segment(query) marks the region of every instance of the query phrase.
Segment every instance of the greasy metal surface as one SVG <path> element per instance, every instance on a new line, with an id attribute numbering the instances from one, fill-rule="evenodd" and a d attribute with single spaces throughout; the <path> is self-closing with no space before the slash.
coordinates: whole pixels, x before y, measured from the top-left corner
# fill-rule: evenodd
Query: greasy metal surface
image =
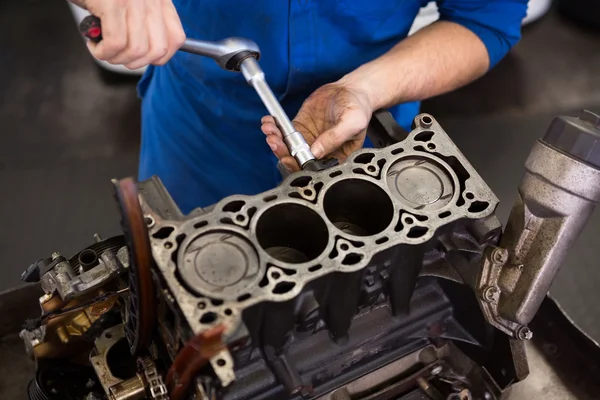
<path id="1" fill-rule="evenodd" d="M 471 314 L 455 308 L 440 286 L 423 278 L 412 296 L 409 314 L 393 317 L 389 306 L 384 304 L 360 311 L 352 321 L 346 339 L 333 344 L 329 332 L 317 326 L 313 327 L 314 322 L 303 324 L 293 334 L 293 339 L 282 355 L 269 355 L 269 344 L 265 344 L 266 357 L 261 356 L 264 352 L 247 348 L 234 353 L 236 365 L 236 379 L 224 394 L 223 400 L 248 399 L 263 400 L 283 398 L 290 392 L 289 387 L 298 391 L 304 390 L 318 397 L 326 394 L 354 380 L 405 356 L 426 347 L 431 343 L 429 338 L 438 338 L 432 340 L 455 340 L 479 346 L 487 339 L 484 335 L 471 335 L 468 329 L 473 328 L 473 332 L 485 332 L 485 322 L 478 312 L 476 302 L 472 302 Z M 276 325 L 272 321 L 285 319 L 284 314 L 273 314 L 286 309 L 265 308 L 264 328 L 271 329 Z M 469 288 L 463 287 L 462 297 L 469 298 Z"/>
<path id="2" fill-rule="evenodd" d="M 170 292 L 194 333 L 199 333 L 216 323 L 226 322 L 228 336 L 233 335 L 240 324 L 242 311 L 262 301 L 283 302 L 297 297 L 307 283 L 337 272 L 348 277 L 372 263 L 374 257 L 383 257 L 399 245 L 419 246 L 433 238 L 438 229 L 463 219 L 476 221 L 492 215 L 498 200 L 431 116 L 423 116 L 429 119 L 425 125 L 414 130 L 406 141 L 384 149 L 360 151 L 344 164 L 320 173 L 300 173 L 292 175 L 276 189 L 254 197 L 232 196 L 221 201 L 210 212 L 184 220 L 164 220 L 141 200 L 145 216 L 149 217 L 152 247 L 157 266 Z M 413 187 L 422 177 L 422 170 L 427 174 L 441 174 L 453 189 L 441 191 L 439 186 L 419 186 L 419 196 L 406 199 L 405 187 Z M 189 269 L 196 271 L 204 285 L 189 287 L 177 276 L 190 274 Z M 220 277 L 210 265 L 226 261 L 226 277 Z M 206 291 L 206 273 L 214 279 L 211 291 Z M 232 283 L 236 291 L 213 284 Z M 201 302 L 202 297 L 209 297 L 220 302 Z M 250 264 L 258 256 L 260 269 Z M 239 257 L 230 258 L 232 251 L 239 252 Z M 424 118 L 416 117 L 417 124 Z"/>
<path id="3" fill-rule="evenodd" d="M 120 340 L 125 338 L 125 333 L 121 324 L 103 331 L 102 335 L 95 340 L 95 351 L 90 356 L 90 363 L 96 372 L 101 384 L 105 391 L 107 396 L 110 396 L 110 388 L 124 380 L 113 375 L 107 361 L 107 355 L 111 348 L 117 344 Z"/>
<path id="4" fill-rule="evenodd" d="M 383 384 L 391 382 L 400 375 L 405 373 L 409 370 L 422 365 L 427 366 L 428 374 L 437 375 L 443 368 L 438 365 L 433 365 L 440 357 L 445 355 L 444 350 L 447 354 L 447 345 L 440 348 L 430 345 L 408 355 L 387 365 L 372 373 L 364 376 L 324 396 L 319 397 L 315 400 L 343 400 L 362 397 L 373 391 L 373 387 L 378 387 Z"/>
<path id="5" fill-rule="evenodd" d="M 146 395 L 144 381 L 140 375 L 136 375 L 136 376 L 127 380 L 119 382 L 110 388 L 110 400 L 138 400 L 147 399 Z"/>
<path id="6" fill-rule="evenodd" d="M 101 302 L 85 307 L 80 310 L 51 318 L 43 325 L 32 331 L 22 330 L 20 335 L 23 339 L 28 350 L 38 360 L 46 358 L 60 358 L 75 355 L 90 348 L 89 341 L 83 337 L 96 321 L 113 308 L 118 298 L 114 297 Z M 100 288 L 86 296 L 80 297 L 66 303 L 57 295 L 43 295 L 39 300 L 42 314 L 80 306 L 105 292 Z"/>
<path id="7" fill-rule="evenodd" d="M 221 324 L 211 329 L 203 332 L 189 340 L 175 358 L 166 376 L 166 384 L 171 400 L 178 400 L 183 399 L 187 392 L 195 382 L 195 378 L 200 369 L 206 365 L 216 356 L 224 351 L 224 345 L 222 341 L 222 336 L 224 328 Z"/>
<path id="8" fill-rule="evenodd" d="M 525 164 L 526 172 L 519 188 L 519 194 L 505 230 L 500 246 L 507 249 L 509 254 L 507 265 L 502 270 L 497 282 L 501 291 L 497 309 L 502 317 L 525 326 L 533 318 L 549 289 L 557 273 L 600 199 L 600 170 L 577 160 L 538 141 L 534 146 Z"/>
<path id="9" fill-rule="evenodd" d="M 600 373 L 597 364 L 600 359 L 600 348 L 572 326 L 556 306 L 545 300 L 538 315 L 531 324 L 535 334 L 531 342 L 527 342 L 527 351 L 531 373 L 524 381 L 515 385 L 507 396 L 506 400 L 525 400 L 541 398 L 548 400 L 596 400 L 600 393 L 600 389 L 597 377 Z M 0 340 L 0 396 L 9 399 L 24 399 L 27 384 L 34 375 L 35 365 L 26 355 L 22 341 L 17 335 L 23 317 L 36 317 L 39 311 L 36 295 L 41 291 L 32 286 L 25 286 L 0 294 L 0 305 L 8 312 L 0 314 L 0 326 L 16 328 L 11 332 L 6 330 Z"/>
<path id="10" fill-rule="evenodd" d="M 83 295 L 101 287 L 106 284 L 129 267 L 129 259 L 126 247 L 108 249 L 98 255 L 98 264 L 89 270 L 78 269 L 75 265 L 71 265 L 70 261 L 61 262 L 41 277 L 41 283 L 42 289 L 48 294 L 53 294 L 56 290 L 63 300 L 68 300 Z"/>

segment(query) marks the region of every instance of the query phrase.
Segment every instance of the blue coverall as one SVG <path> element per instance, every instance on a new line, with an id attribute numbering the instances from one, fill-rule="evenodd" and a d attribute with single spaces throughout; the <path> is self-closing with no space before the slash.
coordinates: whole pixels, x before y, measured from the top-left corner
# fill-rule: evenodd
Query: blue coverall
<path id="1" fill-rule="evenodd" d="M 224 197 L 234 194 L 255 194 L 273 188 L 280 180 L 275 159 L 260 129 L 260 119 L 267 113 L 258 96 L 239 73 L 223 71 L 213 60 L 182 52 L 178 52 L 165 66 L 149 68 L 139 84 L 139 93 L 142 99 L 142 140 L 139 171 L 139 179 L 159 176 L 184 213 L 215 203 Z M 407 35 L 417 13 L 428 0 L 174 0 L 187 36 L 192 38 L 216 40 L 231 36 L 240 36 L 252 39 L 260 46 L 262 53 L 260 62 L 268 81 L 290 118 L 294 117 L 304 99 L 320 86 L 337 80 L 347 73 L 387 52 Z M 486 46 L 492 68 L 520 38 L 520 26 L 526 12 L 526 0 L 442 0 L 438 2 L 441 19 L 461 24 L 476 34 Z M 414 102 L 400 105 L 390 110 L 400 124 L 408 129 L 420 106 Z"/>

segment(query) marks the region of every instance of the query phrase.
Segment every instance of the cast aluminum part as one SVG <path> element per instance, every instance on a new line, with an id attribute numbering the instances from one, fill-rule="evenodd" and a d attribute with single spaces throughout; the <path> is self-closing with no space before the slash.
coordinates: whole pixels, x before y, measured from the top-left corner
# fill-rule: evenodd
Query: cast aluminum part
<path id="1" fill-rule="evenodd" d="M 104 331 L 95 341 L 95 345 L 94 352 L 89 356 L 90 362 L 96 373 L 105 392 L 108 399 L 113 400 L 132 397 L 135 398 L 144 393 L 144 387 L 140 376 L 136 376 L 124 384 L 124 380 L 114 376 L 109 366 L 107 357 L 111 348 L 117 344 L 120 340 L 125 339 L 125 333 L 122 325 L 118 325 Z"/>
<path id="2" fill-rule="evenodd" d="M 128 379 L 123 379 L 114 375 L 108 360 L 109 353 L 113 347 L 122 340 L 125 340 L 125 334 L 122 325 L 117 325 L 106 330 L 96 339 L 94 352 L 90 356 L 90 361 L 109 400 L 139 400 L 143 399 L 158 400 L 168 400 L 167 390 L 161 375 L 157 371 L 154 361 L 148 356 L 139 357 L 137 361 L 138 373 Z"/>
<path id="3" fill-rule="evenodd" d="M 456 223 L 479 222 L 490 229 L 481 229 L 481 243 L 491 240 L 498 233 L 496 224 L 488 224 L 499 201 L 432 116 L 422 113 L 415 120 L 417 126 L 404 141 L 382 149 L 364 149 L 356 153 L 342 165 L 318 172 L 302 172 L 291 175 L 276 189 L 254 196 L 231 196 L 204 210 L 195 210 L 186 218 L 175 212 L 166 213 L 154 197 L 165 199 L 168 194 L 155 188 L 148 191 L 140 182 L 140 201 L 147 220 L 153 254 L 162 286 L 159 291 L 180 313 L 192 335 L 197 335 L 221 323 L 225 327 L 224 342 L 232 343 L 247 337 L 252 320 L 242 319 L 242 313 L 259 304 L 295 304 L 299 312 L 310 313 L 322 306 L 328 308 L 323 317 L 332 338 L 343 341 L 358 304 L 358 294 L 367 270 L 376 271 L 372 279 L 406 288 L 388 293 L 394 313 L 401 313 L 409 300 L 423 261 L 423 254 L 433 238 Z M 215 357 L 211 362 L 224 387 L 235 376 L 232 357 Z M 335 301 L 324 301 L 326 293 L 337 293 Z M 147 184 L 163 186 L 155 177 Z M 152 197 L 144 196 L 145 191 L 155 193 Z"/>
<path id="4" fill-rule="evenodd" d="M 506 333 L 520 339 L 531 339 L 532 333 L 526 326 L 534 317 L 564 261 L 600 199 L 600 116 L 584 110 L 579 118 L 559 117 L 554 119 L 545 136 L 535 144 L 525 164 L 525 173 L 518 189 L 518 196 L 511 213 L 499 248 L 488 251 L 482 270 L 478 286 L 481 307 L 489 322 Z"/>
<path id="5" fill-rule="evenodd" d="M 100 254 L 98 265 L 87 271 L 75 271 L 68 260 L 59 263 L 51 270 L 44 274 L 41 278 L 41 286 L 45 293 L 50 294 L 57 292 L 63 300 L 69 300 L 73 298 L 87 293 L 103 285 L 128 268 L 129 264 L 128 256 L 126 247 L 122 247 L 116 253 L 109 251 Z M 59 258 L 60 254 L 53 253 L 53 259 Z"/>
<path id="6" fill-rule="evenodd" d="M 302 167 L 315 158 L 310 149 L 302 134 L 295 129 L 292 123 L 273 93 L 265 79 L 265 75 L 255 58 L 249 57 L 242 61 L 240 67 L 242 73 L 247 81 L 256 91 L 266 107 L 269 113 L 275 120 L 278 126 L 282 132 L 283 140 L 291 154 Z"/>

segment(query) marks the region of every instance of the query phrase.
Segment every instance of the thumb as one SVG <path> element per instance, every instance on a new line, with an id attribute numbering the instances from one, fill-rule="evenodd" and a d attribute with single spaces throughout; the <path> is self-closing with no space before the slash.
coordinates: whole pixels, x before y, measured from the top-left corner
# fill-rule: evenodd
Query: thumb
<path id="1" fill-rule="evenodd" d="M 319 135 L 311 147 L 311 151 L 316 158 L 319 159 L 339 149 L 343 144 L 351 139 L 362 130 L 362 128 L 358 129 L 355 122 L 348 118 L 340 119 L 340 122 Z"/>

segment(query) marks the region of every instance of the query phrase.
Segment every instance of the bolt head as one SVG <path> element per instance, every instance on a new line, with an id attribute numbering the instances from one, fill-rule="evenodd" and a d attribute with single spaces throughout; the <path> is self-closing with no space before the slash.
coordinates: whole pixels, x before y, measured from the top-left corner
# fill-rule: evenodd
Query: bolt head
<path id="1" fill-rule="evenodd" d="M 483 294 L 483 299 L 487 302 L 493 302 L 497 301 L 500 293 L 498 289 L 499 288 L 497 288 L 493 286 L 489 286 L 484 289 Z"/>
<path id="2" fill-rule="evenodd" d="M 533 336 L 533 334 L 531 330 L 528 327 L 524 326 L 523 326 L 517 331 L 517 337 L 521 340 L 531 340 Z"/>
<path id="3" fill-rule="evenodd" d="M 491 255 L 492 261 L 498 265 L 502 265 L 506 263 L 508 259 L 508 251 L 505 249 L 501 248 L 497 248 L 495 249 L 494 249 Z"/>

